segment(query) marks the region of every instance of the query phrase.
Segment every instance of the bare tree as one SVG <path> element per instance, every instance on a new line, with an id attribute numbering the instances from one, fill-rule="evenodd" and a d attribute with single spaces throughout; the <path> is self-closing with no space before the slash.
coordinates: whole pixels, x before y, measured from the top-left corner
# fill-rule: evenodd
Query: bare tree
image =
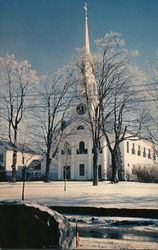
<path id="1" fill-rule="evenodd" d="M 106 34 L 104 39 L 98 40 L 96 42 L 99 48 L 98 53 L 93 56 L 93 63 L 92 58 L 83 51 L 81 57 L 80 69 L 83 76 L 83 85 L 84 91 L 83 95 L 86 101 L 87 107 L 88 121 L 92 137 L 93 145 L 93 185 L 98 185 L 98 160 L 99 152 L 101 149 L 101 139 L 103 135 L 106 140 L 108 148 L 111 154 L 112 166 L 112 181 L 117 182 L 118 161 L 120 149 L 119 148 L 120 143 L 127 139 L 127 129 L 132 128 L 133 124 L 134 124 L 135 133 L 130 136 L 128 134 L 128 139 L 132 139 L 140 134 L 143 117 L 141 113 L 135 110 L 135 105 L 132 104 L 132 97 L 138 100 L 138 94 L 136 97 L 136 91 L 132 87 L 136 81 L 139 86 L 145 78 L 142 72 L 135 65 L 132 60 L 137 54 L 137 51 L 129 53 L 124 45 L 124 41 L 120 38 L 120 34 L 113 32 Z M 129 117 L 129 111 L 131 112 Z"/>
<path id="2" fill-rule="evenodd" d="M 147 102 L 148 108 L 148 120 L 146 124 L 146 127 L 147 133 L 146 133 L 153 145 L 154 157 L 154 163 L 156 163 L 156 161 L 155 161 L 158 156 L 158 114 L 157 116 L 158 112 L 158 53 L 156 53 L 155 60 L 151 63 L 148 66 L 148 82 L 145 89 L 145 94 Z"/>
<path id="3" fill-rule="evenodd" d="M 133 62 L 132 58 L 137 55 L 137 52 L 130 53 L 125 49 L 124 45 L 124 41 L 120 38 L 120 34 L 113 32 L 110 33 L 105 35 L 104 39 L 98 40 L 96 42 L 99 48 L 99 52 L 95 55 L 96 63 L 94 70 L 98 85 L 98 92 L 99 108 L 100 112 L 99 119 L 98 123 L 101 124 L 103 136 L 105 137 L 107 145 L 111 155 L 112 175 L 112 182 L 114 183 L 118 182 L 118 158 L 119 146 L 122 141 L 129 139 L 133 139 L 140 135 L 142 124 L 143 119 L 145 115 L 140 111 L 138 109 L 133 101 L 138 101 L 139 97 L 137 94 L 137 89 L 132 87 L 136 83 L 139 87 L 145 78 L 143 74 L 136 66 Z M 127 134 L 129 128 L 135 132 L 131 135 Z"/>
<path id="4" fill-rule="evenodd" d="M 22 200 L 26 199 L 25 198 L 25 185 L 28 178 L 28 174 L 30 170 L 30 167 L 28 167 L 28 163 L 31 163 L 34 158 L 34 153 L 33 155 L 30 151 L 30 155 L 27 151 L 29 148 L 26 144 L 22 144 L 21 146 L 22 162 L 22 177 L 21 175 L 22 179 Z M 40 159 L 38 159 L 39 161 L 40 163 Z M 36 165 L 35 167 L 37 167 Z"/>
<path id="5" fill-rule="evenodd" d="M 24 116 L 25 108 L 24 104 L 26 97 L 26 95 L 31 85 L 37 78 L 36 73 L 31 67 L 30 62 L 26 61 L 19 62 L 16 60 L 14 55 L 8 55 L 4 58 L 0 58 L 1 69 L 0 76 L 2 90 L 1 93 L 1 105 L 2 109 L 1 116 L 3 119 L 7 120 L 8 124 L 8 135 L 9 139 L 13 146 L 13 150 L 12 171 L 12 179 L 14 183 L 16 180 L 16 172 L 17 154 L 18 132 L 18 130 Z"/>
<path id="6" fill-rule="evenodd" d="M 97 101 L 97 97 L 91 96 L 91 95 L 87 87 L 87 85 L 85 85 L 86 92 L 85 93 L 86 101 L 87 105 L 88 121 L 91 133 L 93 144 L 93 185 L 96 186 L 98 185 L 98 161 L 99 153 L 101 150 L 101 142 L 102 133 L 100 119 L 101 121 L 101 114 L 98 99 Z"/>
<path id="7" fill-rule="evenodd" d="M 93 185 L 96 186 L 98 185 L 98 161 L 99 153 L 101 149 L 101 145 L 100 141 L 102 132 L 101 128 L 100 119 L 101 119 L 100 114 L 101 116 L 99 105 L 97 89 L 97 84 L 96 80 L 94 76 L 93 67 L 93 61 L 91 55 L 84 50 L 86 49 L 79 51 L 80 53 L 80 59 L 77 65 L 79 66 L 81 78 L 80 76 L 79 81 L 82 84 L 81 93 L 79 93 L 79 98 L 83 99 L 83 101 L 86 105 L 86 110 L 87 112 L 85 117 L 83 117 L 83 121 L 87 124 L 91 133 L 92 140 L 93 144 Z"/>
<path id="8" fill-rule="evenodd" d="M 65 159 L 64 174 L 64 191 L 66 191 L 67 178 L 69 173 L 68 162 L 68 156 L 70 148 L 70 146 L 68 142 L 66 141 L 65 140 L 64 147 Z"/>
<path id="9" fill-rule="evenodd" d="M 36 127 L 36 134 L 34 131 L 33 133 L 36 139 L 36 147 L 45 155 L 46 159 L 46 166 L 45 181 L 49 181 L 49 176 L 51 161 L 55 157 L 58 150 L 59 144 L 61 143 L 64 127 L 64 119 L 66 119 L 66 112 L 69 106 L 70 97 L 68 93 L 68 90 L 72 82 L 73 76 L 72 78 L 73 72 L 73 71 L 69 65 L 55 74 L 52 80 L 44 77 L 40 84 L 43 84 L 43 89 L 39 92 L 40 96 L 40 105 L 38 109 L 34 115 L 34 117 L 37 123 L 34 128 Z"/>
<path id="10" fill-rule="evenodd" d="M 157 117 L 158 109 L 158 53 L 156 53 L 155 60 L 151 63 L 148 66 L 148 83 L 145 90 L 146 90 L 146 97 L 148 105 L 149 115 L 149 119 L 147 125 L 148 133 L 150 134 L 150 138 L 152 141 L 155 148 L 156 150 L 156 144 L 158 144 L 158 135 L 157 131 L 158 125 L 158 115 Z"/>

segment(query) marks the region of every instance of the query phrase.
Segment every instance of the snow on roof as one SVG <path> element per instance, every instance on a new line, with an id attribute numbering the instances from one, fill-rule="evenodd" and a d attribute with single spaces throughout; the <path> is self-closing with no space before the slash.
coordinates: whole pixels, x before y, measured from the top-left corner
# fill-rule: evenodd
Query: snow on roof
<path id="1" fill-rule="evenodd" d="M 17 151 L 25 153 L 34 154 L 40 154 L 30 148 L 29 146 L 21 144 L 17 144 Z M 7 149 L 9 150 L 13 150 L 15 149 L 15 145 L 9 141 L 0 140 L 0 145 L 1 145 Z"/>

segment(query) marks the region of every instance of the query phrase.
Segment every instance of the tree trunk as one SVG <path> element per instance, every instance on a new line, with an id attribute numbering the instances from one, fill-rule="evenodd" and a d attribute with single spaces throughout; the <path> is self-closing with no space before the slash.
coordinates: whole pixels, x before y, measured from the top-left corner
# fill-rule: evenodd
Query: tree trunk
<path id="1" fill-rule="evenodd" d="M 113 151 L 111 153 L 112 167 L 112 176 L 111 183 L 118 183 L 118 171 L 116 159 L 117 158 L 116 153 L 117 152 Z"/>
<path id="2" fill-rule="evenodd" d="M 96 146 L 94 146 L 93 149 L 94 153 L 93 151 L 94 154 L 93 159 L 93 186 L 97 186 L 98 184 L 98 163 L 97 165 L 98 161 L 98 154 L 99 152 Z"/>
<path id="3" fill-rule="evenodd" d="M 22 191 L 22 200 L 24 200 L 24 196 L 25 184 L 25 166 L 23 166 L 22 175 L 23 184 Z"/>
<path id="4" fill-rule="evenodd" d="M 49 173 L 51 161 L 50 156 L 50 150 L 48 147 L 46 157 L 46 169 L 45 178 L 45 182 L 48 182 L 49 180 Z"/>
<path id="5" fill-rule="evenodd" d="M 14 132 L 14 148 L 13 153 L 12 168 L 12 181 L 15 182 L 16 182 L 16 170 L 17 156 L 17 129 L 15 129 Z"/>
<path id="6" fill-rule="evenodd" d="M 15 148 L 13 151 L 13 158 L 12 171 L 12 181 L 15 182 L 16 182 L 16 169 L 17 155 L 17 151 Z"/>

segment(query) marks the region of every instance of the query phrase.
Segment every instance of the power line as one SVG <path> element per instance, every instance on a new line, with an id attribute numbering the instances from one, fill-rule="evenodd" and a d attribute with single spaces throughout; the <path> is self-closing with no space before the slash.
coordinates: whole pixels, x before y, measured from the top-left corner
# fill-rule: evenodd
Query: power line
<path id="1" fill-rule="evenodd" d="M 26 101 L 27 99 L 28 101 L 35 100 L 40 100 L 35 98 L 37 97 L 43 97 L 44 100 L 44 98 L 49 96 L 49 93 L 48 96 L 43 94 L 39 94 L 37 93 L 35 94 L 28 94 L 24 96 L 24 100 Z M 158 91 L 158 88 L 154 88 L 154 89 L 147 90 L 143 89 L 144 90 L 139 89 L 138 90 L 136 89 L 132 91 L 135 91 L 137 93 L 145 92 L 148 93 L 151 91 Z M 72 90 L 70 93 L 70 91 L 66 93 L 65 96 L 62 97 L 62 99 L 66 99 L 71 97 L 67 95 L 70 94 L 74 94 L 74 93 Z M 57 99 L 61 97 L 61 95 L 59 94 L 52 96 L 52 99 Z M 9 99 L 9 96 L 1 96 L 2 99 Z M 21 98 L 21 95 L 16 95 L 18 96 L 12 96 L 12 98 Z M 91 97 L 94 97 L 99 95 L 91 95 Z M 30 97 L 30 98 L 26 98 L 26 97 Z M 32 96 L 33 99 L 31 99 Z"/>
<path id="2" fill-rule="evenodd" d="M 25 97 L 31 97 L 31 96 L 33 97 L 38 96 L 36 97 L 41 96 L 45 97 L 50 95 L 52 94 L 51 92 L 46 94 L 44 93 L 33 93 L 25 94 Z M 157 85 L 158 87 L 158 82 L 152 82 L 154 83 L 144 84 L 135 84 L 127 87 L 145 87 L 153 85 Z M 147 89 L 139 89 L 135 91 L 140 92 L 145 92 L 154 91 L 158 91 L 158 88 L 149 89 L 151 88 Z M 76 92 L 74 91 L 70 90 L 72 91 L 68 91 L 64 94 L 71 94 Z M 21 97 L 21 95 L 13 95 L 12 97 L 14 98 Z M 59 97 L 62 95 L 58 94 L 53 95 L 56 97 L 59 96 Z M 5 96 L 5 98 L 9 98 L 9 96 Z M 3 98 L 2 95 L 1 98 Z"/>
<path id="3" fill-rule="evenodd" d="M 158 101 L 158 98 L 157 100 L 155 99 L 149 99 L 147 100 L 129 100 L 129 103 L 145 103 L 154 102 Z M 32 109 L 39 108 L 46 109 L 49 107 L 46 105 L 41 105 L 35 104 L 37 105 L 24 106 L 24 109 Z M 61 107 L 77 107 L 75 106 L 79 103 L 77 102 L 73 104 L 72 103 L 67 105 L 65 104 L 61 105 Z M 0 107 L 0 110 L 7 110 L 7 108 L 4 108 Z M 55 106 L 50 105 L 50 108 L 54 108 Z"/>

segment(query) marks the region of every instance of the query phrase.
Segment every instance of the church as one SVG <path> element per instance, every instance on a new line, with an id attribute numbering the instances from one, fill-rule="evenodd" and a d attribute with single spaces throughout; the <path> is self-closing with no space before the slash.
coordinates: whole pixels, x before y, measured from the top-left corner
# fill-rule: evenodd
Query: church
<path id="1" fill-rule="evenodd" d="M 85 84 L 90 94 L 93 99 L 93 103 L 98 101 L 94 99 L 97 95 L 97 84 L 93 73 L 88 30 L 87 6 L 86 2 L 84 7 L 85 13 L 85 41 L 84 46 L 83 65 L 82 63 L 80 82 L 76 88 L 77 97 L 74 103 L 72 111 L 72 116 L 71 123 L 65 127 L 64 132 L 63 139 L 57 154 L 56 173 L 56 179 L 61 180 L 67 179 L 68 180 L 93 180 L 93 145 L 91 132 L 89 128 L 88 122 L 88 116 L 86 108 L 85 92 Z M 128 180 L 132 172 L 133 165 L 145 164 L 152 165 L 154 160 L 156 160 L 156 154 L 151 143 L 147 141 L 143 140 L 133 141 L 124 141 L 121 143 L 120 148 L 122 159 L 122 167 L 119 171 L 119 180 Z M 99 154 L 98 165 L 98 176 L 99 180 L 108 180 L 110 175 L 111 170 L 110 168 L 111 164 L 111 160 L 110 153 L 106 145 L 106 141 L 103 137 L 101 140 L 101 149 Z M 93 113 L 93 107 L 90 107 Z M 53 169 L 52 171 L 52 177 L 53 175 Z M 84 72 L 84 78 L 83 75 L 83 70 Z"/>
<path id="2" fill-rule="evenodd" d="M 76 87 L 76 91 L 77 95 L 72 109 L 72 113 L 71 124 L 65 128 L 64 132 L 63 141 L 60 148 L 58 155 L 58 179 L 64 179 L 66 173 L 66 179 L 79 180 L 91 180 L 93 177 L 93 148 L 92 137 L 89 125 L 88 111 L 86 109 L 87 105 L 86 104 L 85 87 L 93 100 L 93 104 L 98 101 L 93 99 L 97 97 L 97 85 L 93 73 L 92 64 L 92 60 L 90 52 L 90 47 L 88 29 L 87 6 L 85 2 L 85 40 L 83 56 L 81 66 L 80 80 L 78 85 Z M 105 179 L 107 174 L 107 150 L 105 147 L 100 154 L 98 163 L 99 167 L 98 175 L 99 179 Z M 91 101 L 89 109 L 93 112 L 92 101 Z"/>

